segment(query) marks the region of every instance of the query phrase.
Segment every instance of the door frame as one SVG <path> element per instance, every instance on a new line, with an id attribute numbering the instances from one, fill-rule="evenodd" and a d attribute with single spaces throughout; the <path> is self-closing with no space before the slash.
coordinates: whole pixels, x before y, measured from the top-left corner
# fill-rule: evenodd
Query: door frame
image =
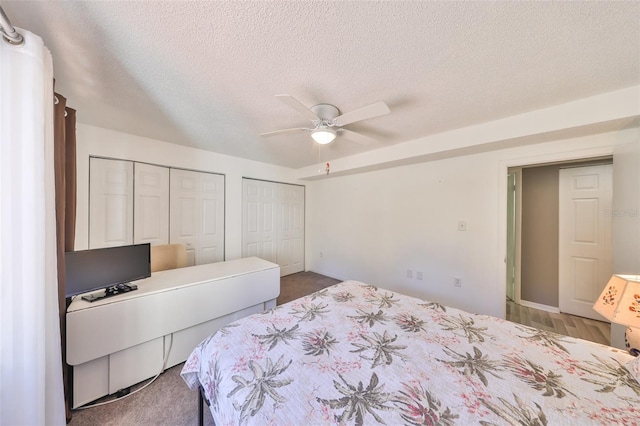
<path id="1" fill-rule="evenodd" d="M 542 155 L 521 157 L 503 160 L 500 161 L 498 167 L 498 186 L 499 190 L 498 203 L 498 219 L 497 223 L 498 249 L 499 256 L 497 258 L 498 282 L 497 295 L 501 300 L 505 301 L 502 305 L 502 318 L 506 318 L 506 269 L 507 243 L 507 196 L 508 198 L 507 184 L 509 169 L 514 169 L 519 167 L 536 166 L 541 166 L 545 164 L 595 160 L 603 158 L 612 158 L 614 153 L 614 146 L 602 146 L 602 147 L 578 149 L 566 152 L 551 153 Z M 516 296 L 520 298 L 519 280 L 516 280 Z M 516 247 L 520 246 L 518 238 L 516 242 Z M 516 270 L 516 274 L 519 274 L 519 269 Z M 518 262 L 517 268 L 520 266 Z"/>
<path id="2" fill-rule="evenodd" d="M 520 273 L 521 267 L 521 233 L 522 187 L 522 167 L 508 168 L 508 175 L 513 174 L 515 177 L 514 224 L 514 240 L 513 253 L 506 252 L 505 261 L 505 266 L 509 264 L 508 260 L 509 256 L 513 256 L 514 272 L 514 296 L 513 301 L 519 305 L 521 301 L 521 285 L 520 281 L 521 277 Z M 510 195 L 507 192 L 507 197 Z M 508 243 L 506 247 L 508 248 Z"/>

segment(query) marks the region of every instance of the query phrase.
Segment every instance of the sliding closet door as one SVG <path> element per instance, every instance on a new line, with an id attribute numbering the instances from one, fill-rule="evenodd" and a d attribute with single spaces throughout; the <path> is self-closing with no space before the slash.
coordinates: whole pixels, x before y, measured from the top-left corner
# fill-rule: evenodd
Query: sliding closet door
<path id="1" fill-rule="evenodd" d="M 243 183 L 243 214 L 242 253 L 243 257 L 256 256 L 280 265 L 281 276 L 304 271 L 304 186 L 263 181 L 244 178 Z"/>
<path id="2" fill-rule="evenodd" d="M 186 245 L 190 265 L 195 265 L 215 262 L 224 260 L 224 175 L 190 171 L 171 168 L 170 173 L 170 243 L 181 243 Z"/>
<path id="3" fill-rule="evenodd" d="M 169 240 L 169 168 L 142 163 L 134 163 L 134 192 L 135 196 L 134 221 L 134 244 L 150 243 L 151 245 L 168 244 Z"/>
<path id="4" fill-rule="evenodd" d="M 89 240 L 89 249 L 127 245 L 133 243 L 133 162 L 129 161 L 104 159 L 92 157 L 90 163 Z"/>

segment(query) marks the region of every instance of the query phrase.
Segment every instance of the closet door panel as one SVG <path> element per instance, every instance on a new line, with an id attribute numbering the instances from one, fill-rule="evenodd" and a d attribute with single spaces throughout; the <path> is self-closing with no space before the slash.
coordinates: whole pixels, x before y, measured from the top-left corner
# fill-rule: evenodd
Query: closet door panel
<path id="1" fill-rule="evenodd" d="M 259 192 L 259 182 L 254 180 L 247 179 L 243 179 L 243 195 L 242 200 L 243 204 L 242 245 L 242 257 L 260 256 L 259 246 L 261 241 L 260 233 L 261 225 L 261 217 L 260 212 L 261 206 Z"/>
<path id="2" fill-rule="evenodd" d="M 90 161 L 89 204 L 89 248 L 99 248 L 133 244 L 133 210 L 134 206 L 133 169 L 133 163 L 129 161 L 104 159 L 92 157 Z"/>
<path id="3" fill-rule="evenodd" d="M 162 244 L 168 244 L 169 240 L 169 168 L 140 163 L 134 163 L 135 177 L 134 232 L 134 244 L 149 243 L 153 245 Z"/>
<path id="4" fill-rule="evenodd" d="M 261 207 L 259 203 L 256 200 L 258 195 L 252 190 L 256 189 L 256 185 L 251 185 L 251 194 L 248 194 L 246 180 L 245 178 L 243 181 L 243 217 L 242 248 L 242 257 L 259 257 L 258 252 L 259 240 L 257 237 L 259 226 L 259 214 L 258 212 Z M 247 199 L 249 197 L 252 199 Z"/>
<path id="5" fill-rule="evenodd" d="M 185 240 L 197 238 L 197 230 L 199 218 L 197 206 L 197 200 L 184 195 L 178 196 L 173 193 L 172 202 L 178 205 L 177 211 L 178 215 L 172 215 L 171 217 L 172 229 L 174 229 L 172 242 L 180 242 L 175 240 L 176 237 Z"/>
<path id="6" fill-rule="evenodd" d="M 203 223 L 202 225 L 203 229 L 203 234 L 206 236 L 216 236 L 220 229 L 217 222 L 219 218 L 216 212 L 219 210 L 218 201 L 214 199 L 202 199 Z"/>
<path id="7" fill-rule="evenodd" d="M 193 172 L 188 172 L 176 169 L 170 169 L 170 242 L 184 244 L 186 248 L 188 260 L 188 264 L 192 266 L 196 264 L 197 229 L 200 218 L 198 214 L 197 203 L 197 179 Z"/>
<path id="8" fill-rule="evenodd" d="M 220 261 L 221 256 L 218 252 L 218 248 L 216 247 L 203 247 L 201 251 L 201 259 L 200 264 L 213 263 L 217 261 Z"/>
<path id="9" fill-rule="evenodd" d="M 200 177 L 201 187 L 200 195 L 201 221 L 201 230 L 200 251 L 202 259 L 201 263 L 210 263 L 224 260 L 224 176 L 215 174 L 203 173 L 199 173 Z"/>
<path id="10" fill-rule="evenodd" d="M 275 209 L 276 191 L 277 183 L 261 181 L 250 179 L 243 179 L 243 220 L 242 243 L 242 257 L 256 256 L 272 262 L 277 263 L 277 250 L 275 240 Z"/>
<path id="11" fill-rule="evenodd" d="M 293 185 L 281 184 L 279 190 L 280 196 L 279 203 L 280 207 L 279 230 L 279 247 L 278 258 L 281 269 L 281 276 L 303 271 L 304 269 L 304 187 Z"/>
<path id="12" fill-rule="evenodd" d="M 216 262 L 224 260 L 224 176 L 214 174 L 176 169 L 170 169 L 170 243 L 181 243 L 186 246 L 189 262 L 193 265 Z"/>

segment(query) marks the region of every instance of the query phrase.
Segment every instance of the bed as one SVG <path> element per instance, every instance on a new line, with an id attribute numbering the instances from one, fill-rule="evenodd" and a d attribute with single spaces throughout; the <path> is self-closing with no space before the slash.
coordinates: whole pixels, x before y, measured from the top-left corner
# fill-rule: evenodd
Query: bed
<path id="1" fill-rule="evenodd" d="M 206 339 L 196 347 L 184 365 L 181 375 L 190 388 L 202 390 L 216 425 L 257 425 L 380 424 L 394 425 L 515 424 L 531 425 L 576 424 L 640 424 L 640 385 L 632 373 L 639 374 L 640 361 L 624 351 L 586 341 L 531 328 L 489 316 L 473 314 L 354 281 L 347 281 L 302 298 L 230 324 Z"/>

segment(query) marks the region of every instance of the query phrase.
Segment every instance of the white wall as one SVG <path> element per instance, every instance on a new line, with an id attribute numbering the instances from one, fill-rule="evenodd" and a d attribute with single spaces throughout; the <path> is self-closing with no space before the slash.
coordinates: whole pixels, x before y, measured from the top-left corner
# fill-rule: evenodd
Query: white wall
<path id="1" fill-rule="evenodd" d="M 452 158 L 309 182 L 307 193 L 307 269 L 340 279 L 355 279 L 472 311 L 501 317 L 505 316 L 506 192 L 507 167 L 612 155 L 616 148 L 625 144 L 638 144 L 638 129 L 632 129 Z M 458 220 L 467 220 L 467 232 L 458 231 Z M 462 288 L 454 287 L 454 277 L 462 278 Z M 406 269 L 414 271 L 414 279 L 407 278 Z M 415 272 L 423 272 L 423 281 L 415 278 Z"/>
<path id="2" fill-rule="evenodd" d="M 95 156 L 136 161 L 201 171 L 225 174 L 226 195 L 225 200 L 225 259 L 229 260 L 241 257 L 242 203 L 242 177 L 301 184 L 295 177 L 292 169 L 233 157 L 132 135 L 84 124 L 77 123 L 77 159 L 78 163 L 77 174 L 77 201 L 76 250 L 86 249 L 88 245 L 88 204 L 89 156 Z"/>
<path id="3" fill-rule="evenodd" d="M 640 143 L 630 143 L 617 146 L 614 155 L 614 172 L 613 179 L 614 191 L 612 205 L 613 214 L 612 221 L 613 245 L 613 272 L 619 274 L 635 274 L 640 273 Z M 611 331 L 611 345 L 620 348 L 624 348 L 624 334 L 627 326 L 612 324 Z M 640 129 L 636 129 L 636 140 L 640 140 Z"/>

